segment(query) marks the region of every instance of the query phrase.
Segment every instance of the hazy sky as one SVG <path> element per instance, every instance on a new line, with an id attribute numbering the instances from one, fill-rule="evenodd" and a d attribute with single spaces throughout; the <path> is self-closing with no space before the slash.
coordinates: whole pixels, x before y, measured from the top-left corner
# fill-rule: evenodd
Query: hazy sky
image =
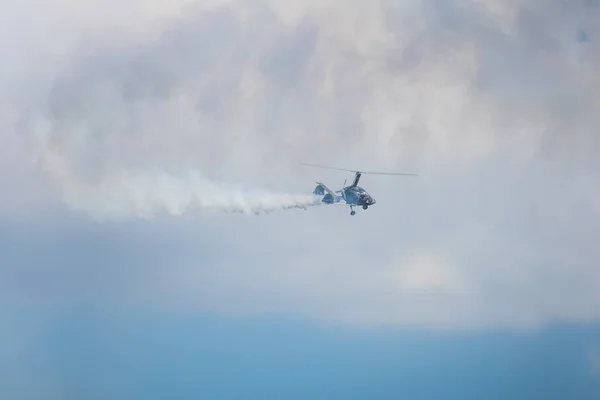
<path id="1" fill-rule="evenodd" d="M 564 386 L 588 395 L 597 377 L 600 339 L 592 341 L 600 314 L 600 250 L 595 242 L 600 224 L 600 137 L 596 131 L 600 123 L 600 5 L 595 1 L 465 1 L 197 1 L 136 0 L 127 3 L 49 1 L 2 4 L 0 44 L 0 186 L 0 303 L 7 326 L 5 360 L 23 366 L 14 382 L 42 375 L 60 398 L 75 378 L 89 395 L 104 396 L 85 371 L 86 385 L 61 368 L 61 355 L 47 366 L 27 363 L 31 350 L 62 355 L 67 337 L 68 315 L 91 326 L 78 337 L 86 351 L 97 351 L 90 336 L 106 323 L 108 334 L 98 341 L 114 351 L 114 360 L 133 360 L 118 347 L 130 342 L 126 331 L 114 331 L 123 317 L 137 335 L 148 323 L 177 342 L 179 324 L 200 331 L 214 323 L 207 315 L 230 320 L 215 323 L 234 337 L 238 319 L 251 318 L 260 328 L 243 328 L 258 337 L 278 323 L 255 318 L 277 315 L 287 321 L 300 318 L 301 329 L 282 321 L 291 339 L 313 326 L 318 333 L 306 346 L 325 346 L 336 334 L 320 330 L 329 325 L 348 333 L 375 328 L 393 348 L 402 329 L 473 335 L 488 344 L 481 362 L 498 354 L 497 342 L 558 323 L 590 326 L 516 343 L 537 349 L 534 357 L 544 357 L 548 337 L 561 337 L 582 374 Z M 345 207 L 278 210 L 262 215 L 228 213 L 223 210 L 278 208 L 304 203 L 319 180 L 336 190 L 353 174 L 298 166 L 299 161 L 350 168 L 420 173 L 418 178 L 363 175 L 361 182 L 378 204 L 351 217 Z M 446 369 L 424 355 L 423 367 L 436 377 Z M 440 347 L 459 345 L 472 352 L 464 336 L 437 342 Z M 370 336 L 343 346 L 367 349 L 375 338 Z M 238 351 L 266 344 L 262 335 L 259 344 L 250 341 Z M 386 362 L 374 357 L 377 367 L 386 370 Z M 151 324 L 137 314 L 157 316 Z M 446 363 L 461 355 L 445 353 Z M 325 362 L 324 375 L 336 369 Z M 351 362 L 370 362 L 358 356 Z"/>

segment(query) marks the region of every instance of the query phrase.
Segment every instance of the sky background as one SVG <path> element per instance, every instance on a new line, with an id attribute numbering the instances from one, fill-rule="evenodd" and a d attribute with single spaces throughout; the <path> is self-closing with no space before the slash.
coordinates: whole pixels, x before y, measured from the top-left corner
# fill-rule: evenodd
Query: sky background
<path id="1" fill-rule="evenodd" d="M 46 0 L 4 3 L 0 15 L 0 186 L 0 396 L 25 399 L 106 398 L 494 398 L 595 399 L 600 397 L 600 253 L 596 241 L 600 224 L 600 89 L 600 4 L 595 1 L 464 1 L 191 1 L 135 0 L 128 2 Z M 347 168 L 418 173 L 418 178 L 363 175 L 361 183 L 378 204 L 351 217 L 346 207 L 283 208 L 306 203 L 318 180 L 337 190 L 353 174 L 298 166 L 299 161 Z"/>

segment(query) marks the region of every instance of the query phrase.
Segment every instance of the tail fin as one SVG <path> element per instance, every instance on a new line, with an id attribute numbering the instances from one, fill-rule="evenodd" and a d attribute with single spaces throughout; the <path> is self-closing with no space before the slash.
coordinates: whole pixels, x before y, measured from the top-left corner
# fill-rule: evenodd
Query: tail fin
<path id="1" fill-rule="evenodd" d="M 317 185 L 313 192 L 313 194 L 320 196 L 324 195 L 324 197 L 320 200 L 324 203 L 330 204 L 339 202 L 341 198 L 341 196 L 336 195 L 333 191 L 328 188 L 327 186 L 320 182 L 317 182 Z"/>

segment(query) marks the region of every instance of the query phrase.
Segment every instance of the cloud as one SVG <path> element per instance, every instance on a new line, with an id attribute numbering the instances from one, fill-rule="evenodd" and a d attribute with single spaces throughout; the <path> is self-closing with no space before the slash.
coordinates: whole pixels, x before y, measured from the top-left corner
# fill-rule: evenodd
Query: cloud
<path id="1" fill-rule="evenodd" d="M 363 175 L 361 183 L 378 201 L 376 206 L 351 218 L 344 209 L 313 209 L 252 222 L 206 215 L 204 228 L 221 236 L 224 251 L 206 260 L 189 248 L 169 266 L 170 275 L 148 284 L 148 292 L 131 294 L 151 302 L 158 291 L 176 305 L 231 312 L 293 311 L 332 320 L 366 323 L 423 324 L 450 326 L 533 325 L 557 319 L 597 319 L 598 251 L 593 240 L 600 214 L 596 126 L 600 117 L 598 86 L 600 11 L 594 2 L 411 1 L 402 3 L 381 0 L 373 2 L 312 1 L 295 4 L 271 1 L 192 3 L 166 21 L 137 22 L 140 11 L 121 12 L 119 21 L 137 20 L 134 27 L 109 34 L 111 11 L 98 24 L 106 33 L 89 28 L 81 46 L 64 46 L 64 57 L 47 65 L 29 64 L 27 78 L 10 85 L 21 88 L 6 101 L 10 106 L 11 144 L 17 135 L 28 161 L 47 148 L 58 149 L 67 172 L 93 191 L 87 199 L 71 192 L 73 179 L 58 179 L 56 188 L 70 203 L 92 213 L 114 208 L 108 195 L 122 196 L 132 190 L 131 171 L 153 178 L 145 190 L 164 200 L 176 192 L 156 185 L 154 171 L 180 177 L 200 170 L 204 189 L 213 192 L 215 182 L 287 193 L 307 193 L 319 179 L 337 188 L 348 176 L 328 171 L 298 170 L 297 161 L 328 163 L 348 168 L 400 170 L 422 174 L 416 181 Z M 177 181 L 188 199 L 194 192 L 183 179 Z"/>

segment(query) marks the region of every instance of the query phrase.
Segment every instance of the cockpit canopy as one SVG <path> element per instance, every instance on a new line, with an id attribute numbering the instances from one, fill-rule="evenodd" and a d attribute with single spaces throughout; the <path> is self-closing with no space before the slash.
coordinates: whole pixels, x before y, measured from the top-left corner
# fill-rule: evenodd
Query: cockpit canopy
<path id="1" fill-rule="evenodd" d="M 367 192 L 367 191 L 360 187 L 356 187 L 356 191 L 357 195 L 361 196 L 362 197 L 370 197 L 370 196 Z"/>
<path id="2" fill-rule="evenodd" d="M 375 203 L 375 201 L 370 195 L 367 191 L 362 188 L 357 186 L 356 188 L 355 186 L 355 193 L 358 199 L 368 205 L 376 204 Z"/>

